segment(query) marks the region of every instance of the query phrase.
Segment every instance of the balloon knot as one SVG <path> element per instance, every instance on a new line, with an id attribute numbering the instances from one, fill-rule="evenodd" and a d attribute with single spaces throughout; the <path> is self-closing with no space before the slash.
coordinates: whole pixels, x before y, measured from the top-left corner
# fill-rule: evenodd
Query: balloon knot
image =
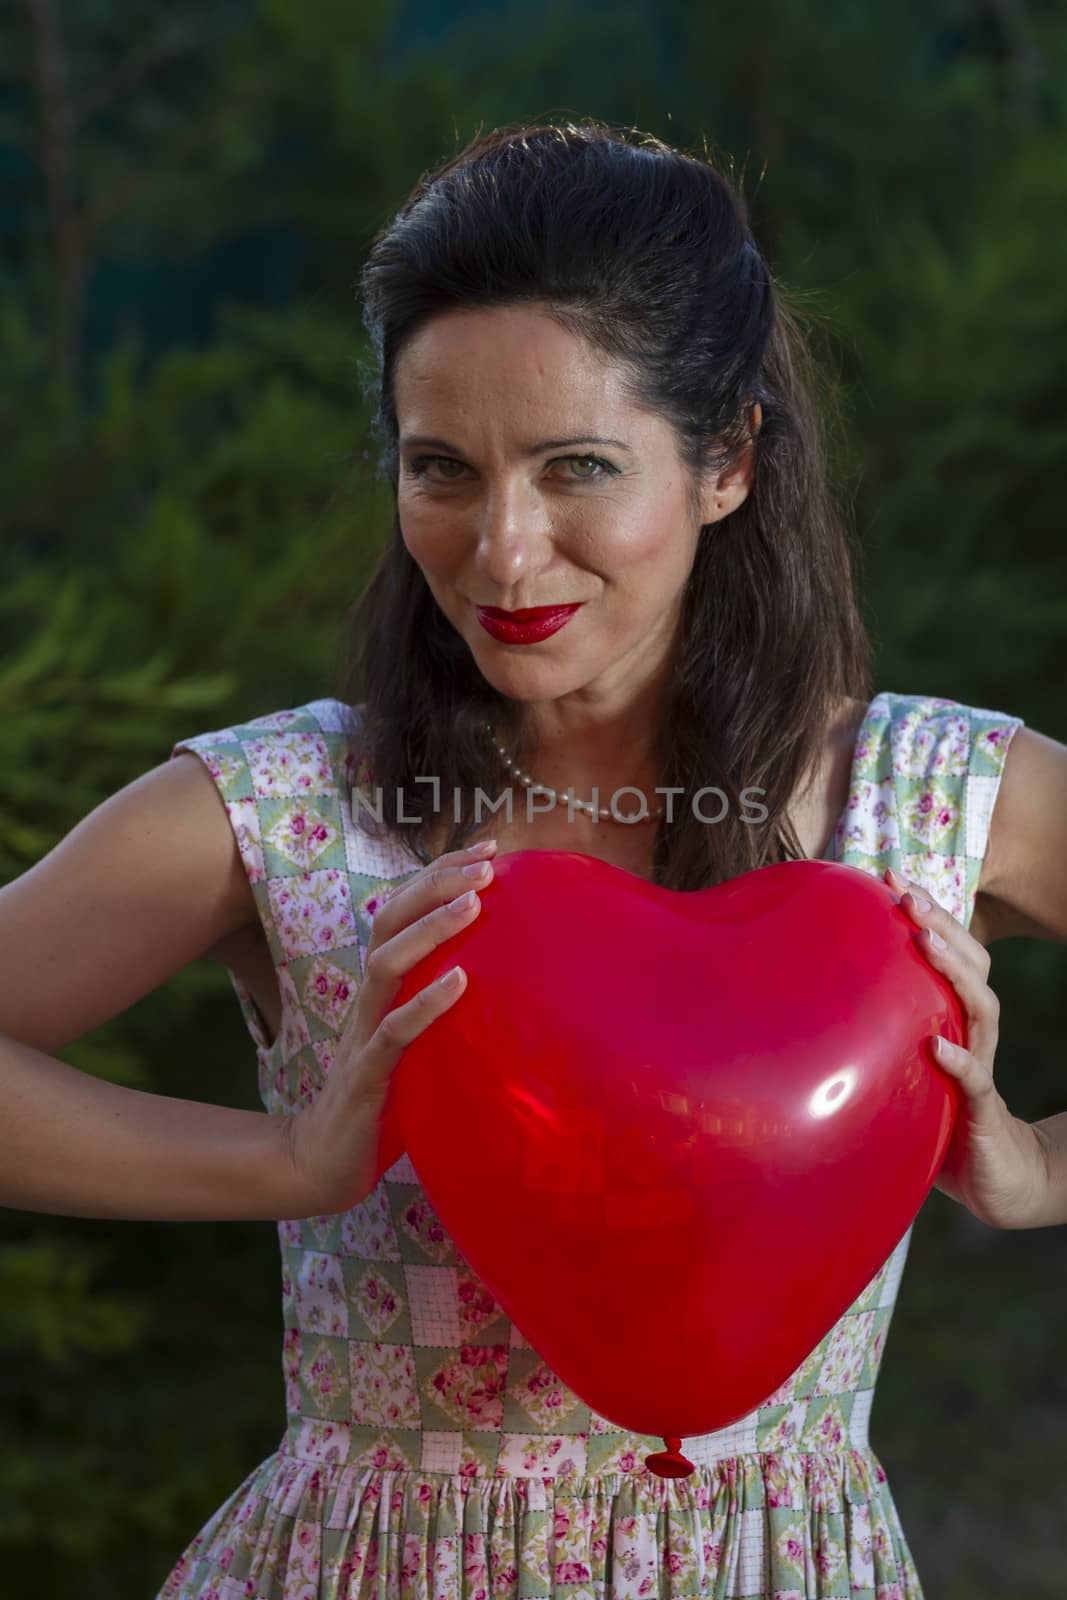
<path id="1" fill-rule="evenodd" d="M 687 1476 L 695 1470 L 694 1463 L 681 1453 L 681 1437 L 663 1436 L 667 1448 L 665 1452 L 652 1453 L 645 1458 L 645 1465 L 649 1471 L 659 1476 L 674 1478 Z"/>

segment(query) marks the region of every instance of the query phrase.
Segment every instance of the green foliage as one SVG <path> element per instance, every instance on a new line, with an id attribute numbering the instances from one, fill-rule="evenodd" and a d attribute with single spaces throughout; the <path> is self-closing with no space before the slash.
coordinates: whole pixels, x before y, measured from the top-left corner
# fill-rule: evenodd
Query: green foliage
<path id="1" fill-rule="evenodd" d="M 935 693 L 1016 713 L 1054 738 L 1067 739 L 1062 673 L 1066 560 L 1059 505 L 1067 390 L 1059 355 L 1067 312 L 1062 141 L 1067 33 L 1057 9 L 776 0 L 756 11 L 685 3 L 500 8 L 454 21 L 443 42 L 419 44 L 398 4 L 237 0 L 184 19 L 154 0 L 104 0 L 60 14 L 73 114 L 67 190 L 34 144 L 49 104 L 30 7 L 0 21 L 0 52 L 30 63 L 30 77 L 0 108 L 0 153 L 22 187 L 18 261 L 0 281 L 0 421 L 6 470 L 0 526 L 0 879 L 24 872 L 108 795 L 166 757 L 175 739 L 333 691 L 340 620 L 367 577 L 390 518 L 390 494 L 377 480 L 358 373 L 366 352 L 354 293 L 362 254 L 419 174 L 481 128 L 555 110 L 635 124 L 735 167 L 775 274 L 799 296 L 843 410 L 832 461 L 860 534 L 865 605 L 877 646 L 876 687 Z M 0 1213 L 0 1348 L 5 1349 L 0 1548 L 11 1593 L 113 1600 L 149 1594 L 197 1528 L 277 1440 L 283 1420 L 275 1237 L 270 1226 L 109 1223 Z M 1055 1286 L 1064 1279 L 1065 1229 L 996 1236 L 936 1194 L 919 1218 L 872 1428 L 931 1595 L 1059 1594 L 1062 1429 L 1067 1421 Z M 253 1106 L 255 1059 L 223 971 L 198 964 L 62 1054 L 72 1065 L 142 1089 Z M 998 1073 L 1011 1107 L 1031 1119 L 1062 1109 L 1067 1000 L 1062 949 L 1019 942 L 995 948 L 992 981 L 1004 1004 Z M 175 263 L 219 273 L 222 249 L 237 249 L 248 285 L 216 294 L 205 339 L 163 339 L 129 314 L 101 339 L 86 332 L 110 264 L 136 263 L 161 295 Z M 257 295 L 259 258 L 280 234 L 295 247 L 285 296 Z"/>
<path id="2" fill-rule="evenodd" d="M 119 1295 L 92 1292 L 92 1276 L 104 1253 L 99 1249 L 82 1249 L 75 1254 L 67 1241 L 42 1234 L 29 1242 L 5 1247 L 0 1253 L 0 1350 L 10 1351 L 30 1350 L 54 1368 L 70 1368 L 74 1352 L 102 1353 L 125 1350 L 137 1345 L 147 1321 L 147 1308 Z"/>

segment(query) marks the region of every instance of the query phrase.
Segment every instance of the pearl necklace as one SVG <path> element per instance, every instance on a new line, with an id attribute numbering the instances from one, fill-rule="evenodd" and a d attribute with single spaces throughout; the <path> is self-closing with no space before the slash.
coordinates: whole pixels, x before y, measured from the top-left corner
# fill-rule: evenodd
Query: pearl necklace
<path id="1" fill-rule="evenodd" d="M 529 790 L 552 795 L 559 803 L 572 804 L 569 793 L 562 793 L 535 781 L 531 776 L 519 769 L 496 739 L 490 723 L 486 721 L 485 728 L 507 770 L 523 785 Z M 594 807 L 591 801 L 573 800 L 573 806 L 601 819 L 618 821 L 630 819 L 617 817 L 610 807 Z M 661 805 L 644 816 L 634 819 L 644 821 L 657 820 L 664 815 L 664 807 Z"/>

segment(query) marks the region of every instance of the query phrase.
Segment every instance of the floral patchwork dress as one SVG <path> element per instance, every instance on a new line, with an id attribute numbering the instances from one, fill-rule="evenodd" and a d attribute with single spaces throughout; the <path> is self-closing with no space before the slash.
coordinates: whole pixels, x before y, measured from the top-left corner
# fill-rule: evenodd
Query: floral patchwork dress
<path id="1" fill-rule="evenodd" d="M 681 1442 L 695 1469 L 687 1478 L 660 1478 L 643 1465 L 662 1439 L 630 1434 L 596 1414 L 559 1380 L 507 1319 L 447 1235 L 405 1154 L 352 1211 L 279 1223 L 284 1324 L 282 1363 L 287 1421 L 277 1451 L 255 1467 L 195 1537 L 167 1577 L 156 1600 L 592 1600 L 726 1600 L 921 1600 L 920 1584 L 882 1468 L 867 1443 L 870 1406 L 911 1229 L 850 1308 L 781 1387 L 735 1426 Z M 358 710 L 328 698 L 180 742 L 203 759 L 225 802 L 276 967 L 284 1014 L 275 1042 L 237 975 L 232 981 L 257 1053 L 260 1098 L 270 1112 L 291 1113 L 317 1094 L 358 987 L 373 916 L 385 893 L 422 865 L 403 843 L 375 841 L 352 819 Z M 1008 745 L 1022 719 L 937 698 L 881 692 L 869 705 L 855 744 L 849 797 L 826 856 L 878 875 L 890 864 L 921 885 L 966 926 L 970 922 L 991 815 Z"/>

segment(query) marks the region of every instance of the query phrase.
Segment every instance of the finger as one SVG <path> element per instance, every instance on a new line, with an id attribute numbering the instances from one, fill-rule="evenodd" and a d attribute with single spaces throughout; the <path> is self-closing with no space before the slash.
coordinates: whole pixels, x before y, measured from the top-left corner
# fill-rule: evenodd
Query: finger
<path id="1" fill-rule="evenodd" d="M 929 962 L 952 983 L 965 1013 L 966 1031 L 966 1048 L 985 1064 L 991 1073 L 999 1034 L 1000 1001 L 996 995 L 956 946 L 946 943 L 942 949 L 932 942 L 930 928 L 916 935 L 916 943 Z"/>
<path id="2" fill-rule="evenodd" d="M 914 884 L 900 876 L 891 869 L 887 869 L 886 878 L 892 880 L 892 887 L 903 886 L 898 903 L 917 926 L 931 928 L 962 954 L 976 970 L 980 978 L 984 980 L 990 970 L 991 960 L 988 950 L 975 939 L 963 925 L 937 902 L 925 887 Z"/>
<path id="3" fill-rule="evenodd" d="M 442 855 L 429 866 L 418 871 L 391 893 L 374 915 L 370 940 L 367 949 L 368 960 L 372 951 L 395 936 L 408 924 L 434 907 L 448 902 L 465 889 L 473 886 L 480 890 L 493 880 L 492 860 L 471 855 L 473 851 L 461 850 Z M 496 845 L 496 840 L 486 842 L 493 851 Z M 464 868 L 474 869 L 465 873 Z"/>
<path id="4" fill-rule="evenodd" d="M 465 888 L 450 902 L 435 906 L 387 940 L 368 951 L 364 966 L 357 1041 L 368 1039 L 383 1021 L 408 973 L 422 960 L 476 920 L 482 906 L 477 890 Z"/>
<path id="5" fill-rule="evenodd" d="M 999 1093 L 996 1089 L 992 1072 L 973 1052 L 935 1035 L 931 1048 L 935 1063 L 957 1082 L 967 1098 L 971 1121 L 979 1122 L 987 1116 L 993 1118 Z"/>
<path id="6" fill-rule="evenodd" d="M 420 990 L 403 1005 L 389 1012 L 379 1022 L 365 1048 L 365 1062 L 369 1077 L 387 1077 L 395 1068 L 404 1049 L 423 1033 L 436 1018 L 448 1010 L 465 990 L 467 982 L 466 970 L 457 965 Z"/>

